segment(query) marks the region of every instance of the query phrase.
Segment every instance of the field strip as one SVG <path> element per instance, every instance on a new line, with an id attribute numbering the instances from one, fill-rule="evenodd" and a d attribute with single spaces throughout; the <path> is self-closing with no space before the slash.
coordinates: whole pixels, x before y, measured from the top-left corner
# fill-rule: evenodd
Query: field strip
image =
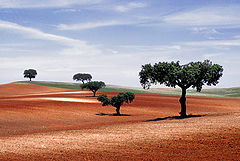
<path id="1" fill-rule="evenodd" d="M 40 100 L 45 101 L 43 100 L 56 101 L 70 102 L 74 102 L 89 103 L 100 103 L 99 101 L 91 99 L 86 99 L 74 98 L 58 97 L 38 97 L 34 98 L 10 98 L 6 100 L 12 100 L 27 101 L 36 101 Z"/>
<path id="2" fill-rule="evenodd" d="M 95 100 L 85 99 L 71 98 L 58 98 L 60 97 L 56 98 L 49 98 L 45 97 L 47 98 L 37 98 L 39 99 L 46 100 L 61 101 L 72 102 L 76 102 L 91 103 L 101 103 L 99 101 Z"/>
<path id="3" fill-rule="evenodd" d="M 149 122 L 129 124 L 116 125 L 90 129 L 77 130 L 61 131 L 49 133 L 42 133 L 2 138 L 0 148 L 0 155 L 8 153 L 13 154 L 11 153 L 27 155 L 33 153 L 39 153 L 56 152 L 62 150 L 78 150 L 80 151 L 86 149 L 89 151 L 108 150 L 108 151 L 112 149 L 114 151 L 120 145 L 134 145 L 139 142 L 142 143 L 146 142 L 153 143 L 153 142 L 160 143 L 165 139 L 172 140 L 180 138 L 192 139 L 191 136 L 211 133 L 214 134 L 218 132 L 219 130 L 224 129 L 228 132 L 232 128 L 239 128 L 239 114 L 237 114 L 221 116 L 222 117 L 210 117 L 190 119 L 176 120 L 169 120 L 158 122 Z"/>
<path id="4" fill-rule="evenodd" d="M 75 92 L 55 92 L 47 93 L 43 93 L 29 94 L 25 94 L 28 95 L 46 95 L 59 94 L 75 94 L 79 93 L 80 94 L 91 93 L 93 92 L 87 91 L 77 91 Z"/>

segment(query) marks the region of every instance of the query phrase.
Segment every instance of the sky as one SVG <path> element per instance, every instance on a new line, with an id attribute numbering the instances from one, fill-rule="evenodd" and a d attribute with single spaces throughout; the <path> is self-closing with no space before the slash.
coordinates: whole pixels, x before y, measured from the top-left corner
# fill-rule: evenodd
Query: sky
<path id="1" fill-rule="evenodd" d="M 17 81 L 26 80 L 23 76 L 24 69 L 36 69 L 38 73 L 35 79 L 37 81 L 55 81 L 74 82 L 72 78 L 75 73 L 90 73 L 94 80 L 116 85 L 140 87 L 139 78 L 138 74 L 144 64 L 152 63 L 178 61 L 182 64 L 184 64 L 194 61 L 202 61 L 208 59 L 214 63 L 222 65 L 224 69 L 223 77 L 221 78 L 217 87 L 240 87 L 240 0 L 180 0 L 100 0 L 0 0 L 0 84 Z"/>

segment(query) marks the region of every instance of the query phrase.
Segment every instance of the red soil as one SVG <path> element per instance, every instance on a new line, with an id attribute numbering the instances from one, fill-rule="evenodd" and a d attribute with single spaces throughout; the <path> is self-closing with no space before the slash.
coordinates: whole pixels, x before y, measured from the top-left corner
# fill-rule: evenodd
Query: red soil
<path id="1" fill-rule="evenodd" d="M 91 92 L 78 93 L 74 90 L 68 90 L 22 83 L 12 83 L 0 86 L 0 160 L 238 160 L 240 157 L 240 99 L 213 98 L 201 97 L 187 97 L 187 106 L 188 113 L 194 116 L 186 119 L 177 119 L 171 116 L 177 116 L 179 111 L 179 96 L 140 94 L 136 94 L 136 98 L 132 104 L 124 104 L 121 108 L 121 113 L 126 116 L 111 116 L 116 110 L 112 107 L 102 107 L 100 103 L 74 102 L 47 100 L 41 98 L 70 98 L 86 100 L 96 100 L 96 97 L 91 97 Z M 117 93 L 102 92 L 97 92 L 98 95 L 104 93 L 111 97 Z"/>

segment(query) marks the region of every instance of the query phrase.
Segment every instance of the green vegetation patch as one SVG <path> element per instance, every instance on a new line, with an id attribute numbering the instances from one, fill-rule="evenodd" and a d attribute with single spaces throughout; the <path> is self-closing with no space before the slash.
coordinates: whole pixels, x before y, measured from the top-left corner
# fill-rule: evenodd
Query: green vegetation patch
<path id="1" fill-rule="evenodd" d="M 67 89 L 82 90 L 80 86 L 80 84 L 76 83 L 72 83 L 56 82 L 40 81 L 30 81 L 32 82 L 26 81 L 20 81 L 20 83 L 29 83 L 33 84 L 46 86 L 51 87 L 62 88 Z"/>
<path id="2" fill-rule="evenodd" d="M 204 89 L 202 92 L 207 94 L 220 96 L 230 98 L 240 98 L 240 88 L 221 88 L 217 89 Z"/>

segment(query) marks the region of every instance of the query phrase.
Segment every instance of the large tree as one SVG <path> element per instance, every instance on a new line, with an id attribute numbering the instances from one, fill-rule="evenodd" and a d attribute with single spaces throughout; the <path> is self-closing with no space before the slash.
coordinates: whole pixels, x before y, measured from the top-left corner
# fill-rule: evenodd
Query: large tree
<path id="1" fill-rule="evenodd" d="M 120 93 L 116 96 L 114 96 L 110 99 L 108 99 L 107 95 L 103 94 L 103 95 L 98 96 L 98 101 L 102 102 L 102 106 L 106 106 L 111 105 L 114 107 L 116 107 L 116 113 L 117 111 L 116 115 L 118 116 L 122 115 L 120 113 L 120 108 L 123 104 L 124 102 L 129 103 L 131 103 L 135 97 L 134 93 L 128 92 L 123 92 L 121 93 Z"/>
<path id="2" fill-rule="evenodd" d="M 183 65 L 179 65 L 179 61 L 175 62 L 167 63 L 169 62 L 160 62 L 153 65 L 149 64 L 143 65 L 141 70 L 139 74 L 140 78 L 140 82 L 143 87 L 149 89 L 151 85 L 152 84 L 156 84 L 158 83 L 163 84 L 169 87 L 174 87 L 179 86 L 182 90 L 182 95 L 179 101 L 181 105 L 181 109 L 180 116 L 182 117 L 186 117 L 186 91 L 189 87 L 196 88 L 198 92 L 200 92 L 204 84 L 209 85 L 209 86 L 218 84 L 218 81 L 223 74 L 223 67 L 217 64 L 212 64 L 212 62 L 208 60 L 206 60 L 202 62 L 198 61 L 199 62 L 191 62 L 187 64 Z"/>
<path id="3" fill-rule="evenodd" d="M 25 70 L 23 74 L 24 74 L 24 78 L 29 78 L 31 82 L 31 79 L 36 77 L 37 73 L 38 72 L 34 69 L 27 69 L 29 70 Z"/>
<path id="4" fill-rule="evenodd" d="M 93 82 L 88 82 L 80 85 L 82 89 L 87 89 L 92 91 L 93 93 L 94 98 L 95 96 L 97 91 L 101 88 L 105 87 L 106 86 L 104 82 L 100 81 L 91 81 Z"/>
<path id="5" fill-rule="evenodd" d="M 89 81 L 87 82 L 91 81 L 92 77 L 90 74 L 84 73 L 78 73 L 73 76 L 73 80 L 80 81 L 84 84 L 84 81 Z"/>

